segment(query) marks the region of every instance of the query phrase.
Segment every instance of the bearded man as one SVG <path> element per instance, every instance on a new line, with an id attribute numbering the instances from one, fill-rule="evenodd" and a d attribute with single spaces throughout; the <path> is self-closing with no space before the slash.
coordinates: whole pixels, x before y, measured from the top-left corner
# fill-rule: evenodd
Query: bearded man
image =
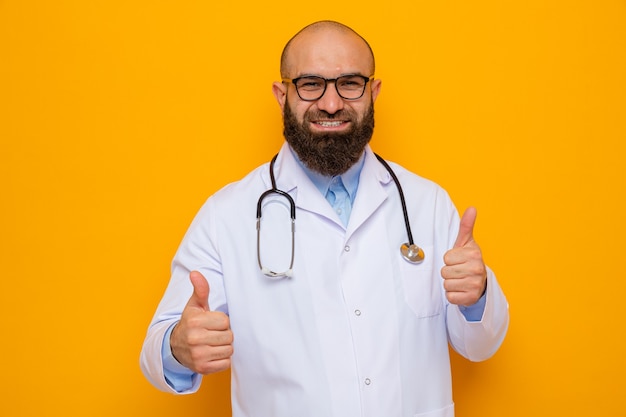
<path id="1" fill-rule="evenodd" d="M 271 87 L 283 114 L 285 143 L 274 159 L 210 197 L 193 221 L 175 257 L 170 283 L 148 330 L 141 355 L 142 372 L 157 388 L 174 393 L 195 393 L 203 376 L 231 368 L 232 408 L 234 417 L 360 417 L 449 417 L 454 415 L 448 345 L 471 361 L 485 360 L 494 354 L 504 340 L 509 318 L 507 301 L 492 271 L 484 263 L 480 248 L 472 236 L 477 210 L 469 208 L 461 219 L 443 188 L 375 155 L 369 145 L 374 127 L 374 103 L 381 90 L 381 80 L 374 77 L 375 59 L 369 44 L 352 29 L 337 22 L 323 21 L 306 26 L 287 43 L 281 58 L 281 81 Z M 417 232 L 414 243 L 411 228 Z"/>

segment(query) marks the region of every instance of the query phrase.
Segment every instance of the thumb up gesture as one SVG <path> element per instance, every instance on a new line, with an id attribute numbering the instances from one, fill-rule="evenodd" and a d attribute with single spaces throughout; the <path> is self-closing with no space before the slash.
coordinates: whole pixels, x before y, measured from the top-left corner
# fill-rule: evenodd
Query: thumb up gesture
<path id="1" fill-rule="evenodd" d="M 180 320 L 173 329 L 170 338 L 170 343 L 173 356 L 183 365 L 195 372 L 202 374 L 209 374 L 230 368 L 230 358 L 233 352 L 233 334 L 231 330 L 228 316 L 221 312 L 211 312 L 208 303 L 209 290 L 209 284 L 202 274 L 194 270 L 190 274 L 190 279 L 193 286 L 193 293 L 184 309 Z"/>
<path id="2" fill-rule="evenodd" d="M 450 303 L 465 306 L 470 306 L 477 302 L 486 289 L 486 269 L 479 246 L 474 240 L 473 233 L 477 212 L 475 208 L 471 207 L 466 210 L 461 219 L 459 231 L 454 247 L 445 253 L 444 258 L 445 265 L 441 271 L 447 298 Z"/>

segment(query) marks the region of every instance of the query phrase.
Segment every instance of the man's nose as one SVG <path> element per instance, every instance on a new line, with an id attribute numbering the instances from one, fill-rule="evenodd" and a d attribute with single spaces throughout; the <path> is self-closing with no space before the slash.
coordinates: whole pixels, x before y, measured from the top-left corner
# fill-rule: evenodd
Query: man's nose
<path id="1" fill-rule="evenodd" d="M 317 107 L 321 110 L 323 110 L 330 114 L 333 114 L 340 110 L 342 110 L 344 106 L 344 101 L 339 95 L 337 91 L 335 82 L 329 82 L 323 95 L 317 102 Z"/>

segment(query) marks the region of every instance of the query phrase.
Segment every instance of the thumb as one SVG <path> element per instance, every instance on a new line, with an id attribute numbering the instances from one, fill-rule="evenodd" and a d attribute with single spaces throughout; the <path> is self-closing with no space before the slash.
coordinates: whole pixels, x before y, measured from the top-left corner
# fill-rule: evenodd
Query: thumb
<path id="1" fill-rule="evenodd" d="M 193 286 L 193 292 L 187 304 L 187 306 L 199 308 L 208 311 L 210 310 L 208 302 L 209 292 L 209 285 L 206 279 L 200 272 L 196 271 L 192 271 L 190 274 L 190 280 Z"/>
<path id="2" fill-rule="evenodd" d="M 455 248 L 463 247 L 473 240 L 473 231 L 477 215 L 477 210 L 473 207 L 468 207 L 464 213 L 460 221 L 459 231 L 454 247 Z"/>

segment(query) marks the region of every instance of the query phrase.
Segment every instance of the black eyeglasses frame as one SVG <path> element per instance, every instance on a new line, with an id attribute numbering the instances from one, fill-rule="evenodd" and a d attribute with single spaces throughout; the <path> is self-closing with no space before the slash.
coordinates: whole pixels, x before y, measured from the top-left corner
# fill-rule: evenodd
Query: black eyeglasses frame
<path id="1" fill-rule="evenodd" d="M 335 78 L 330 78 L 328 79 L 320 76 L 308 75 L 298 77 L 293 79 L 283 78 L 282 81 L 284 83 L 288 82 L 293 84 L 300 99 L 304 101 L 316 101 L 321 99 L 325 93 L 329 82 L 334 83 L 337 94 L 343 99 L 352 101 L 362 98 L 365 92 L 368 82 L 374 81 L 374 74 L 368 77 L 360 74 L 345 74 Z M 362 92 L 358 97 L 350 98 L 344 97 L 341 93 L 336 81 L 347 77 L 358 77 L 363 79 L 364 83 Z M 324 80 L 324 88 L 318 98 L 303 98 L 301 95 L 297 85 L 298 81 L 307 78 Z"/>

